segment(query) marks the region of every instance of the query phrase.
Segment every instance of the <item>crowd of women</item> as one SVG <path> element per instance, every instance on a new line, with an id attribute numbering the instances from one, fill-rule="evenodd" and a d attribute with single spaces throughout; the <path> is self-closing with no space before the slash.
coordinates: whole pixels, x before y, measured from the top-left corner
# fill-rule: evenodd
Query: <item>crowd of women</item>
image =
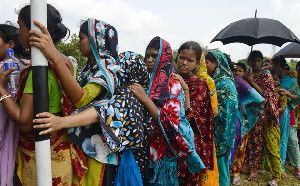
<path id="1" fill-rule="evenodd" d="M 32 22 L 42 31 L 30 30 L 30 4 L 24 7 L 19 11 L 18 20 L 19 28 L 6 24 L 0 24 L 0 61 L 4 60 L 6 49 L 13 48 L 20 61 L 21 70 L 19 91 L 13 98 L 6 89 L 7 76 L 14 70 L 0 70 L 0 115 L 0 185 L 36 185 L 36 169 L 33 130 L 40 129 L 40 135 L 50 134 L 51 144 L 52 185 L 108 185 L 125 186 L 156 185 L 160 186 L 177 185 L 225 186 L 241 184 L 240 173 L 249 174 L 249 181 L 255 181 L 261 168 L 271 172 L 272 176 L 267 185 L 277 185 L 279 180 L 285 177 L 286 158 L 294 168 L 294 176 L 300 180 L 300 156 L 297 132 L 297 125 L 300 112 L 300 91 L 297 79 L 283 57 L 266 59 L 260 51 L 252 51 L 247 60 L 247 64 L 231 62 L 229 55 L 217 50 L 204 51 L 197 42 L 187 41 L 180 46 L 174 62 L 169 42 L 159 37 L 154 37 L 145 49 L 145 56 L 129 51 L 118 54 L 118 31 L 111 25 L 101 20 L 88 19 L 81 24 L 79 34 L 79 46 L 81 55 L 87 58 L 86 65 L 77 79 L 77 70 L 71 58 L 67 57 L 55 47 L 68 33 L 59 12 L 52 6 L 47 4 L 47 28 L 37 21 Z M 33 99 L 32 70 L 30 64 L 30 50 L 32 46 L 40 49 L 49 62 L 48 76 L 49 112 L 33 115 Z M 300 73 L 300 62 L 297 67 Z"/>

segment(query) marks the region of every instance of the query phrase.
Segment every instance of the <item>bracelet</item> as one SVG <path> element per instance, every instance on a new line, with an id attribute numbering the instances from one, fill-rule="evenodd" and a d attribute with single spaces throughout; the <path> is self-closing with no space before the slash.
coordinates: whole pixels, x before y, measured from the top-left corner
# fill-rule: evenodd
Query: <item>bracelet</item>
<path id="1" fill-rule="evenodd" d="M 11 95 L 4 95 L 0 97 L 0 102 L 1 102 L 5 99 L 13 96 Z"/>
<path id="2" fill-rule="evenodd" d="M 190 122 L 194 116 L 191 108 L 187 108 L 189 109 L 186 109 L 186 114 L 185 112 L 186 116 L 186 117 Z"/>
<path id="3" fill-rule="evenodd" d="M 185 111 L 186 115 L 191 115 L 192 113 L 192 108 L 187 108 Z"/>

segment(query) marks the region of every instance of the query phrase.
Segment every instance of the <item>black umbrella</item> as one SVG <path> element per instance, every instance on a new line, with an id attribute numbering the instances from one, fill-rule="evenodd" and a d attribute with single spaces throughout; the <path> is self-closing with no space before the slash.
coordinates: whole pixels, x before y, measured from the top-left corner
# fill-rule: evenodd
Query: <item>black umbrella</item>
<path id="1" fill-rule="evenodd" d="M 282 56 L 288 58 L 300 58 L 300 44 L 296 43 L 290 43 L 290 44 L 283 48 L 278 52 L 274 55 L 274 57 L 278 56 Z"/>
<path id="2" fill-rule="evenodd" d="M 224 44 L 233 43 L 239 42 L 237 43 L 242 43 L 246 44 L 250 46 L 257 44 L 263 43 L 276 45 L 281 46 L 287 42 L 295 42 L 300 43 L 300 41 L 290 29 L 289 29 L 280 22 L 276 20 L 265 18 L 246 18 L 248 19 L 243 19 L 230 24 L 218 33 L 211 42 L 220 41 Z"/>

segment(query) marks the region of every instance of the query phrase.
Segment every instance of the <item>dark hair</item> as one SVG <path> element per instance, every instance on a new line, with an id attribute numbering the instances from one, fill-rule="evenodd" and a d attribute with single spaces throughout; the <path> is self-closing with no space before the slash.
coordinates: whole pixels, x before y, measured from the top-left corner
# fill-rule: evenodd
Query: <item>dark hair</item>
<path id="1" fill-rule="evenodd" d="M 236 68 L 236 64 L 234 62 L 230 62 L 232 63 L 229 63 L 230 70 L 232 71 Z"/>
<path id="2" fill-rule="evenodd" d="M 80 32 L 81 32 L 88 36 L 88 20 L 87 20 L 83 22 L 80 27 Z"/>
<path id="3" fill-rule="evenodd" d="M 0 36 L 6 44 L 7 43 L 13 40 L 14 44 L 14 49 L 13 47 L 16 56 L 23 58 L 29 58 L 30 53 L 28 52 L 26 52 L 25 48 L 22 46 L 19 40 L 19 35 L 18 28 L 12 25 L 8 24 L 0 24 Z"/>
<path id="4" fill-rule="evenodd" d="M 281 68 L 286 70 L 290 70 L 290 68 L 288 64 L 287 63 L 287 62 L 283 56 L 277 56 L 272 59 L 272 63 L 275 64 Z"/>
<path id="5" fill-rule="evenodd" d="M 281 77 L 283 76 L 279 73 L 277 73 L 279 72 L 273 69 L 270 71 L 272 76 L 275 77 L 273 76 L 278 76 L 279 79 L 283 78 Z"/>
<path id="6" fill-rule="evenodd" d="M 263 55 L 260 51 L 256 50 L 252 51 L 251 51 L 247 59 L 248 64 L 250 61 L 253 61 L 258 58 L 261 59 L 263 59 Z"/>
<path id="7" fill-rule="evenodd" d="M 236 65 L 243 69 L 246 73 L 247 69 L 247 66 L 243 63 L 239 62 L 234 65 Z"/>
<path id="8" fill-rule="evenodd" d="M 217 58 L 210 52 L 208 52 L 205 57 L 206 59 L 214 63 L 218 63 Z"/>
<path id="9" fill-rule="evenodd" d="M 49 4 L 47 4 L 47 28 L 51 36 L 54 43 L 57 43 L 62 39 L 67 36 L 68 32 L 69 34 L 69 30 L 62 22 L 62 18 L 58 10 L 51 5 Z M 30 5 L 27 5 L 21 9 L 19 13 L 19 19 L 21 19 L 25 24 L 28 29 L 32 28 L 31 27 L 31 20 L 30 9 Z"/>
<path id="10" fill-rule="evenodd" d="M 197 63 L 200 63 L 200 59 L 202 54 L 202 49 L 201 47 L 197 42 L 193 41 L 188 41 L 184 43 L 179 47 L 178 51 L 178 55 L 177 56 L 178 56 L 181 51 L 187 49 L 192 49 L 194 52 L 196 57 Z M 177 58 L 176 56 L 176 60 Z"/>
<path id="11" fill-rule="evenodd" d="M 149 48 L 153 48 L 159 50 L 160 48 L 160 38 L 161 37 L 157 36 L 153 38 L 148 45 L 146 49 L 146 54 Z"/>

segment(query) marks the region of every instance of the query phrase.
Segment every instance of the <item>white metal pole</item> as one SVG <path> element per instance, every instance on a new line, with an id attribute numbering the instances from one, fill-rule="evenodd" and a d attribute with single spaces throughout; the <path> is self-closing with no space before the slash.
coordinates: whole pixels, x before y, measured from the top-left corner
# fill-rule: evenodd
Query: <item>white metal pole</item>
<path id="1" fill-rule="evenodd" d="M 31 48 L 32 69 L 33 75 L 34 109 L 34 114 L 47 111 L 49 110 L 48 101 L 48 61 L 40 50 L 34 47 Z M 51 162 L 50 135 L 39 136 L 39 130 L 35 130 L 35 145 L 36 161 L 37 183 L 38 186 L 52 186 Z M 30 0 L 31 13 L 31 29 L 38 29 L 32 22 L 34 20 L 41 22 L 45 26 L 47 26 L 47 0 Z"/>

